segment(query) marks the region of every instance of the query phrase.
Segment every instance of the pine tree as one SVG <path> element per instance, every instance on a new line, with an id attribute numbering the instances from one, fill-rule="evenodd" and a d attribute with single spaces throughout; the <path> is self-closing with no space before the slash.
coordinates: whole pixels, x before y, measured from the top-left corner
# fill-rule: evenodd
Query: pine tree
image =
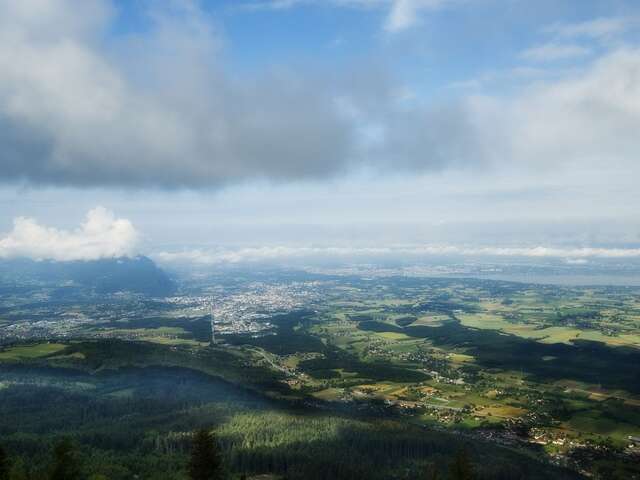
<path id="1" fill-rule="evenodd" d="M 424 475 L 425 480 L 439 480 L 440 478 L 438 470 L 436 466 L 432 464 L 431 464 L 429 465 L 428 465 L 425 471 L 425 477 Z"/>
<path id="2" fill-rule="evenodd" d="M 214 437 L 208 431 L 203 429 L 196 432 L 193 439 L 191 457 L 188 468 L 189 476 L 192 480 L 218 480 L 223 478 L 222 460 Z"/>
<path id="3" fill-rule="evenodd" d="M 450 465 L 449 472 L 449 476 L 451 480 L 473 480 L 473 469 L 469 457 L 468 453 L 464 450 L 460 450 L 456 455 L 453 461 Z"/>
<path id="4" fill-rule="evenodd" d="M 26 469 L 24 462 L 19 458 L 13 465 L 9 477 L 10 480 L 29 480 L 29 476 Z"/>
<path id="5" fill-rule="evenodd" d="M 10 462 L 7 454 L 3 447 L 0 444 L 0 480 L 8 480 L 10 471 Z"/>
<path id="6" fill-rule="evenodd" d="M 51 480 L 80 480 L 81 478 L 80 466 L 77 452 L 71 440 L 67 439 L 63 439 L 54 447 L 54 463 L 51 475 Z"/>

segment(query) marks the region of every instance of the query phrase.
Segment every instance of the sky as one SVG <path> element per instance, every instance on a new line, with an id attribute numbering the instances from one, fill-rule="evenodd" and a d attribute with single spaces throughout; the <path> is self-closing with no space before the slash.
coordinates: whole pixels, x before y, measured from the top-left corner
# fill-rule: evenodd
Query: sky
<path id="1" fill-rule="evenodd" d="M 638 130 L 640 123 L 640 4 L 632 0 L 169 0 L 0 0 L 0 258 L 21 256 L 67 260 L 146 254 L 162 261 L 224 262 L 314 254 L 350 256 L 380 252 L 430 253 L 454 252 L 575 259 L 640 257 Z"/>

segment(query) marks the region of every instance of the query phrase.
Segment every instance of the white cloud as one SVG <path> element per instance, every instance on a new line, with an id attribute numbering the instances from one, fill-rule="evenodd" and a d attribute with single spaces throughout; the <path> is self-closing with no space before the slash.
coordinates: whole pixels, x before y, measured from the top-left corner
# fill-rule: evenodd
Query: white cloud
<path id="1" fill-rule="evenodd" d="M 388 18 L 385 27 L 387 31 L 394 32 L 404 30 L 412 26 L 417 22 L 418 12 L 417 2 L 414 0 L 397 0 L 394 1 Z"/>
<path id="2" fill-rule="evenodd" d="M 14 258 L 25 257 L 37 260 L 55 260 L 60 261 L 83 260 L 93 260 L 103 258 L 114 258 L 134 255 L 138 234 L 129 220 L 116 218 L 112 212 L 102 207 L 96 207 L 88 212 L 85 220 L 78 229 L 71 231 L 58 229 L 41 225 L 34 219 L 21 217 L 14 220 L 13 230 L 0 239 L 0 258 Z"/>
<path id="3" fill-rule="evenodd" d="M 407 29 L 417 24 L 423 11 L 436 9 L 442 7 L 448 3 L 451 3 L 451 0 L 393 0 L 391 3 L 391 9 L 385 24 L 385 29 L 390 32 L 399 32 Z"/>
<path id="4" fill-rule="evenodd" d="M 511 143 L 511 150 L 506 152 L 506 156 L 537 166 L 551 165 L 580 170 L 597 169 L 612 172 L 622 169 L 637 173 L 637 126 L 640 121 L 640 50 L 623 49 L 603 56 L 585 70 L 572 73 L 561 80 L 531 87 L 516 99 L 498 103 L 497 108 L 504 108 L 501 114 L 506 121 L 503 126 L 508 137 L 501 140 L 505 144 Z"/>
<path id="5" fill-rule="evenodd" d="M 241 8 L 247 10 L 260 10 L 264 9 L 277 10 L 284 10 L 304 5 L 319 5 L 324 6 L 329 5 L 334 7 L 351 8 L 387 8 L 388 12 L 384 26 L 386 31 L 394 33 L 409 29 L 417 24 L 423 12 L 440 8 L 448 4 L 461 1 L 462 0 L 259 0 L 241 4 Z"/>
<path id="6" fill-rule="evenodd" d="M 232 249 L 190 250 L 175 252 L 160 252 L 153 256 L 159 263 L 172 264 L 184 264 L 207 265 L 253 263 L 300 260 L 337 260 L 353 262 L 390 258 L 399 259 L 408 259 L 449 256 L 480 257 L 511 257 L 563 259 L 574 264 L 583 264 L 589 259 L 619 259 L 640 258 L 640 249 L 608 248 L 560 248 L 540 246 L 536 247 L 466 247 L 451 245 L 419 245 L 415 246 L 367 247 L 304 247 L 274 246 Z"/>
<path id="7" fill-rule="evenodd" d="M 619 35 L 632 28 L 640 26 L 640 20 L 633 15 L 628 17 L 605 17 L 577 23 L 564 23 L 552 25 L 544 29 L 548 33 L 569 38 L 583 37 L 597 39 L 603 39 Z"/>
<path id="8" fill-rule="evenodd" d="M 521 57 L 526 60 L 541 62 L 547 62 L 570 59 L 587 56 L 591 53 L 590 49 L 580 45 L 570 44 L 549 43 L 537 46 L 528 49 L 521 53 Z"/>
<path id="9" fill-rule="evenodd" d="M 461 116 L 468 122 L 467 134 L 462 136 L 470 145 L 470 140 L 475 140 L 476 159 L 501 169 L 517 167 L 559 175 L 567 183 L 577 176 L 588 173 L 605 177 L 618 175 L 640 175 L 640 164 L 636 161 L 638 149 L 637 126 L 640 121 L 640 49 L 620 48 L 602 55 L 584 67 L 568 70 L 557 77 L 546 78 L 542 76 L 518 86 L 510 95 L 469 95 Z"/>
<path id="10" fill-rule="evenodd" d="M 248 0 L 243 3 L 239 3 L 236 8 L 243 11 L 280 10 L 287 10 L 298 7 L 305 6 L 314 6 L 348 8 L 369 9 L 383 7 L 387 7 L 395 0 Z"/>

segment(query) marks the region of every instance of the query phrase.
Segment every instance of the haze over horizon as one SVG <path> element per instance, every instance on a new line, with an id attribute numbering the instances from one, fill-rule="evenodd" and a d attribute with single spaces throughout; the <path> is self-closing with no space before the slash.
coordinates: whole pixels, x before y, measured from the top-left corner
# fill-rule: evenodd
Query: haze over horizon
<path id="1" fill-rule="evenodd" d="M 574 0 L 471 0 L 284 0 L 132 2 L 121 0 L 29 0 L 0 2 L 0 257 L 75 260 L 146 254 L 164 261 L 192 261 L 208 264 L 259 259 L 460 255 L 545 258 L 584 262 L 594 259 L 634 259 L 640 257 L 638 126 L 640 118 L 640 6 L 634 1 Z"/>

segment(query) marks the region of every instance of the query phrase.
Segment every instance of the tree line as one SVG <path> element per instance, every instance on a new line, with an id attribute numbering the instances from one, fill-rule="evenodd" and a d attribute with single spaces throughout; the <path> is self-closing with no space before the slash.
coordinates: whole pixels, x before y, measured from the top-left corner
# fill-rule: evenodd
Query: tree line
<path id="1" fill-rule="evenodd" d="M 82 460 L 78 446 L 69 438 L 62 438 L 53 447 L 50 463 L 43 473 L 30 474 L 23 461 L 19 460 L 12 460 L 5 449 L 0 444 L 0 480 L 110 480 L 106 475 L 98 474 L 86 475 L 83 470 Z M 247 480 L 246 474 L 233 475 L 227 470 L 216 436 L 207 429 L 201 429 L 194 432 L 191 439 L 190 455 L 184 469 L 184 478 L 190 480 L 229 480 L 234 479 Z M 449 465 L 448 474 L 442 477 L 439 468 L 433 464 L 428 464 L 424 472 L 412 477 L 418 480 L 474 480 L 473 466 L 466 451 L 460 449 Z"/>

